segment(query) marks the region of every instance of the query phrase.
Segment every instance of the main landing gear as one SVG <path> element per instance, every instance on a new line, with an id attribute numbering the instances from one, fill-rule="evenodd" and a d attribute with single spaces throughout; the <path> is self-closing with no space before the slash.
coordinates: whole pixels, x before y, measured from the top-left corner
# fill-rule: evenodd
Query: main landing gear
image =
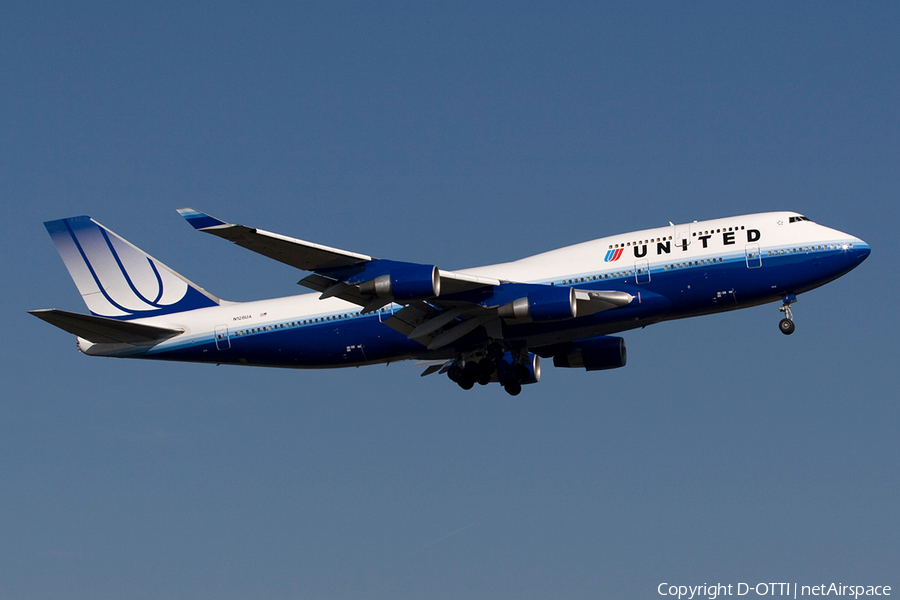
<path id="1" fill-rule="evenodd" d="M 497 343 L 492 343 L 487 348 L 484 357 L 479 360 L 468 360 L 461 366 L 459 360 L 447 370 L 448 378 L 455 382 L 463 389 L 468 390 L 473 388 L 475 383 L 486 385 L 495 379 L 501 383 L 507 393 L 513 396 L 518 395 L 522 389 L 522 382 L 530 377 L 529 369 L 522 363 L 515 361 L 511 363 L 505 359 L 505 350 Z"/>
<path id="2" fill-rule="evenodd" d="M 785 316 L 779 323 L 779 328 L 782 333 L 786 335 L 792 334 L 795 330 L 795 326 L 792 315 L 791 306 L 797 300 L 795 294 L 786 294 L 783 299 L 783 304 L 779 309 Z"/>

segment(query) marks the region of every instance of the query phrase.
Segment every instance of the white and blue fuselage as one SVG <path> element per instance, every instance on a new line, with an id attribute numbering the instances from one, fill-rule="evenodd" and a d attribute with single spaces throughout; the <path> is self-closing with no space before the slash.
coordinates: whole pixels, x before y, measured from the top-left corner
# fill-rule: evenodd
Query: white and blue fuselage
<path id="1" fill-rule="evenodd" d="M 578 343 L 658 322 L 742 308 L 782 300 L 788 317 L 796 295 L 820 286 L 852 270 L 870 254 L 870 247 L 857 237 L 817 224 L 794 212 L 773 212 L 667 226 L 597 239 L 506 263 L 453 271 L 434 270 L 434 289 L 424 266 L 385 261 L 228 224 L 194 211 L 184 215 L 195 227 L 314 273 L 308 285 L 320 292 L 241 303 L 218 300 L 152 258 L 128 257 L 140 251 L 94 221 L 61 220 L 46 225 L 100 327 L 118 322 L 148 327 L 149 339 L 98 335 L 53 323 L 78 335 L 78 348 L 90 355 L 297 368 L 332 368 L 417 359 L 452 370 L 473 361 L 524 361 L 531 351 L 548 358 L 583 350 L 587 365 L 589 346 Z M 160 305 L 167 279 L 194 293 L 193 306 L 181 298 Z M 140 292 L 146 306 L 133 310 L 114 297 L 118 288 L 122 297 Z M 131 274 L 144 259 L 152 268 L 144 280 Z M 494 369 L 493 380 L 504 381 L 503 370 Z M 283 259 L 285 249 L 297 248 L 296 254 Z M 106 280 L 119 278 L 119 285 L 105 285 Z M 173 333 L 151 335 L 155 330 Z"/>

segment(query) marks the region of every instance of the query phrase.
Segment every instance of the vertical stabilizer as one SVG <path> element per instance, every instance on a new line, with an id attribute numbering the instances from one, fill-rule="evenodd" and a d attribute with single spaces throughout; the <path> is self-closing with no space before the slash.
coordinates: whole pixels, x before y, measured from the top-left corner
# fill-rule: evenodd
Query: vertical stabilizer
<path id="1" fill-rule="evenodd" d="M 45 226 L 88 308 L 94 315 L 119 319 L 129 319 L 162 315 L 218 305 L 221 301 L 86 215 L 46 222 Z"/>

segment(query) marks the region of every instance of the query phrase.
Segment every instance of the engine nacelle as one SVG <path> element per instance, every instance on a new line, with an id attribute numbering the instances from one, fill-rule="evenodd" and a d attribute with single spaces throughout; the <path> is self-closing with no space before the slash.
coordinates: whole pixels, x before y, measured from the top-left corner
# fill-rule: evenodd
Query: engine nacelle
<path id="1" fill-rule="evenodd" d="M 535 321 L 549 321 L 570 319 L 577 317 L 577 305 L 574 288 L 549 287 L 545 290 L 537 291 L 499 307 L 498 312 L 500 317 L 510 319 L 524 319 L 529 318 Z"/>
<path id="2" fill-rule="evenodd" d="M 529 373 L 528 377 L 520 381 L 520 383 L 525 384 L 536 383 L 540 381 L 541 373 L 540 357 L 535 354 L 530 352 L 528 354 L 529 361 L 524 366 L 528 369 Z"/>
<path id="3" fill-rule="evenodd" d="M 437 266 L 421 265 L 397 268 L 386 274 L 360 284 L 361 292 L 384 298 L 393 298 L 399 300 L 407 300 L 436 297 L 440 295 L 440 278 Z"/>
<path id="4" fill-rule="evenodd" d="M 502 358 L 502 363 L 498 363 L 500 369 L 494 372 L 491 381 L 498 381 L 502 384 L 511 379 L 515 379 L 522 384 L 528 384 L 540 382 L 541 370 L 540 357 L 534 353 L 528 352 L 528 363 L 516 363 L 511 353 L 507 351 Z"/>
<path id="5" fill-rule="evenodd" d="M 600 336 L 570 343 L 553 356 L 554 366 L 566 368 L 583 368 L 589 371 L 611 369 L 625 366 L 627 358 L 625 343 L 623 338 L 612 336 Z"/>

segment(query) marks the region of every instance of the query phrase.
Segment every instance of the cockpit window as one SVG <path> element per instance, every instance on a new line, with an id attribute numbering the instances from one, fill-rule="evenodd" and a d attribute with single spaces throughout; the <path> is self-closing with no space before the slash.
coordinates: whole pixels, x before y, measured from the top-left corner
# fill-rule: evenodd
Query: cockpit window
<path id="1" fill-rule="evenodd" d="M 789 222 L 792 223 L 804 221 L 809 221 L 811 220 L 804 216 L 794 216 L 790 217 Z"/>

